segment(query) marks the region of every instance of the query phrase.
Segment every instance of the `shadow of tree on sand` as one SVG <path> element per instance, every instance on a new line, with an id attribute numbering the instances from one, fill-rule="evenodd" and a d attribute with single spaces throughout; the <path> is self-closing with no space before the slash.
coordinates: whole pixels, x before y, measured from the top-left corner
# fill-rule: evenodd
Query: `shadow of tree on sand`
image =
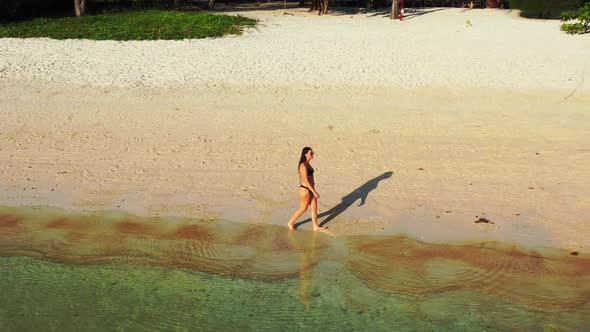
<path id="1" fill-rule="evenodd" d="M 358 206 L 364 205 L 368 195 L 372 190 L 376 189 L 380 181 L 390 178 L 393 174 L 393 171 L 388 171 L 368 181 L 347 195 L 341 198 L 341 202 L 327 211 L 318 214 L 318 219 L 327 216 L 326 219 L 320 222 L 320 226 L 323 226 L 338 216 L 346 210 L 356 201 L 360 198 L 360 203 Z M 302 225 L 311 221 L 311 218 L 306 219 L 293 225 L 297 228 Z"/>

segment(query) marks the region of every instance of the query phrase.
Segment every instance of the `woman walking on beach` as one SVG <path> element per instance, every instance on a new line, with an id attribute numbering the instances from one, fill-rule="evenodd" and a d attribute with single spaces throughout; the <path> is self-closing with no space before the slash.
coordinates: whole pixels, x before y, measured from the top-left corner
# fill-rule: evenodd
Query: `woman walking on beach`
<path id="1" fill-rule="evenodd" d="M 301 183 L 298 190 L 299 202 L 299 209 L 296 211 L 288 222 L 288 226 L 291 231 L 296 230 L 295 225 L 294 227 L 295 222 L 308 208 L 311 204 L 311 212 L 313 227 L 313 231 L 323 230 L 324 228 L 319 226 L 317 212 L 317 201 L 320 197 L 315 188 L 315 184 L 313 175 L 314 171 L 313 167 L 309 163 L 314 157 L 314 153 L 311 147 L 303 147 L 298 167 Z"/>

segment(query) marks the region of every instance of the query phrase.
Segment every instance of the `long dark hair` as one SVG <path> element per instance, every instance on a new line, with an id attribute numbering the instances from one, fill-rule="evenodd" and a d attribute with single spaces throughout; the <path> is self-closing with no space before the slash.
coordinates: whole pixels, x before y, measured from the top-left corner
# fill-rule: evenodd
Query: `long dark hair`
<path id="1" fill-rule="evenodd" d="M 313 148 L 309 147 L 304 147 L 302 150 L 300 160 L 298 164 L 298 171 L 301 164 L 307 161 L 306 153 L 307 154 Z"/>

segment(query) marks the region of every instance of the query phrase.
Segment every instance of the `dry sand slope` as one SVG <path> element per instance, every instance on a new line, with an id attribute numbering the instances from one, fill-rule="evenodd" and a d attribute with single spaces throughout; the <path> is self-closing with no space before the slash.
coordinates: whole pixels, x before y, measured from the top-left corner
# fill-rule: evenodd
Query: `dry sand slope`
<path id="1" fill-rule="evenodd" d="M 327 226 L 336 234 L 406 232 L 428 241 L 493 239 L 582 250 L 589 248 L 590 232 L 586 226 L 590 218 L 590 36 L 569 36 L 559 31 L 559 22 L 524 20 L 507 11 L 449 9 L 416 16 L 402 23 L 362 14 L 319 17 L 294 8 L 286 17 L 282 10 L 242 12 L 261 20 L 259 28 L 244 35 L 211 40 L 136 42 L 26 40 L 0 39 L 0 205 L 49 205 L 81 210 L 121 209 L 144 215 L 174 215 L 284 224 L 296 203 L 297 178 L 296 163 L 301 147 L 313 146 L 321 212 L 329 212 Z M 491 220 L 494 224 L 474 224 L 481 217 Z M 361 196 L 367 196 L 365 205 L 359 206 Z"/>

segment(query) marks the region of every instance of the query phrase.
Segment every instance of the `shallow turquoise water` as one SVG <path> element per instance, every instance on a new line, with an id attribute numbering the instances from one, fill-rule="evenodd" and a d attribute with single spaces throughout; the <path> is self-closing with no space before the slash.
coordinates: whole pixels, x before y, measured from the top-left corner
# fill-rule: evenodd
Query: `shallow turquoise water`
<path id="1" fill-rule="evenodd" d="M 273 330 L 307 330 L 521 331 L 587 331 L 590 311 L 590 262 L 584 255 L 572 256 L 567 252 L 551 249 L 532 251 L 505 244 L 433 245 L 398 236 L 361 236 L 332 238 L 322 234 L 299 231 L 293 234 L 280 227 L 248 225 L 226 222 L 165 218 L 138 218 L 118 213 L 88 214 L 70 214 L 60 210 L 0 208 L 0 331 L 61 330 Z"/>

